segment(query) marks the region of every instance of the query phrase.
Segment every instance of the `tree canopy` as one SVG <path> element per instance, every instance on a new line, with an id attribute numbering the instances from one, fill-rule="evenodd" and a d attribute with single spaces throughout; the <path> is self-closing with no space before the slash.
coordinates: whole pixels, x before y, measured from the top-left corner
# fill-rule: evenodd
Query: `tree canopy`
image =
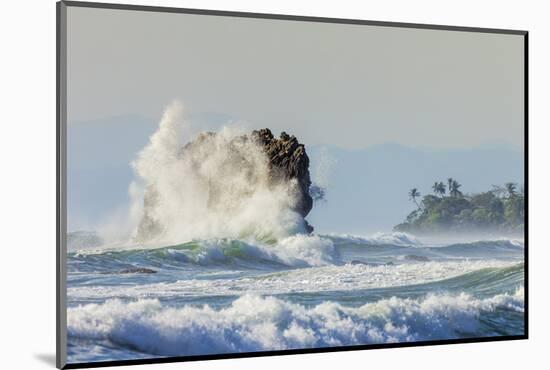
<path id="1" fill-rule="evenodd" d="M 408 194 L 410 199 L 417 205 L 417 209 L 410 213 L 404 222 L 395 226 L 394 230 L 398 231 L 415 232 L 476 231 L 489 230 L 493 231 L 524 232 L 524 197 L 523 186 L 519 187 L 516 183 L 507 183 L 502 186 L 493 186 L 493 190 L 472 194 L 464 194 L 459 190 L 462 185 L 455 179 L 449 178 L 446 185 L 442 182 L 435 182 L 432 186 L 433 194 L 426 194 L 419 203 L 416 198 L 420 198 L 420 193 L 417 188 L 413 188 Z"/>

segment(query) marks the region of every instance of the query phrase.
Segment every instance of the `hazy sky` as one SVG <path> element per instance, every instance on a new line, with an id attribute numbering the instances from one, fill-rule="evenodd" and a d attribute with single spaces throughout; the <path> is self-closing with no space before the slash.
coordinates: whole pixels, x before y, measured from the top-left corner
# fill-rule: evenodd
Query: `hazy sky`
<path id="1" fill-rule="evenodd" d="M 68 7 L 68 98 L 69 122 L 102 119 L 119 115 L 134 114 L 157 119 L 166 105 L 175 99 L 180 99 L 191 113 L 219 113 L 250 123 L 255 127 L 267 127 L 292 133 L 309 145 L 330 144 L 346 148 L 361 148 L 388 142 L 435 148 L 466 148 L 489 144 L 506 144 L 521 149 L 523 144 L 523 36 L 319 23 Z"/>

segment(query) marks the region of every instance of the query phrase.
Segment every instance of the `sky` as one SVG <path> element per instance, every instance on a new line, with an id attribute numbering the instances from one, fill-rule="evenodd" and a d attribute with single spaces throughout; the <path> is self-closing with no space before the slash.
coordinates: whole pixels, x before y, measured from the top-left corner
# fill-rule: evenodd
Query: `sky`
<path id="1" fill-rule="evenodd" d="M 442 149 L 451 148 L 470 148 L 494 144 L 523 149 L 523 36 L 481 33 L 259 19 L 68 7 L 68 123 L 93 122 L 129 114 L 141 116 L 157 121 L 168 104 L 177 98 L 191 115 L 209 114 L 229 117 L 252 127 L 269 127 L 276 131 L 287 130 L 311 145 L 332 145 L 346 149 L 363 149 L 376 144 L 393 143 L 414 147 Z"/>
<path id="2" fill-rule="evenodd" d="M 524 106 L 523 36 L 514 35 L 244 18 L 68 7 L 68 230 L 94 229 L 128 207 L 128 186 L 134 177 L 130 163 L 154 131 L 166 107 L 176 99 L 184 105 L 187 119 L 199 129 L 212 130 L 232 120 L 250 129 L 269 127 L 276 134 L 283 131 L 296 135 L 310 153 L 312 179 L 327 188 L 327 202 L 316 205 L 308 218 L 318 231 L 359 233 L 389 230 L 415 208 L 406 195 L 410 188 L 418 187 L 425 195 L 434 181 L 454 177 L 462 183 L 466 193 L 489 190 L 492 184 L 523 181 Z M 325 158 L 334 165 L 324 179 L 319 179 L 317 167 Z"/>

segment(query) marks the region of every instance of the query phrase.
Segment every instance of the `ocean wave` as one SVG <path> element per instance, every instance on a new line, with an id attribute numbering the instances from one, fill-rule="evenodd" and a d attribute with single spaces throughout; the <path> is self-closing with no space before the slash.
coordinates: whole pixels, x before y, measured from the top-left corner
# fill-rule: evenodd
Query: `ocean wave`
<path id="1" fill-rule="evenodd" d="M 159 248 L 109 249 L 104 250 L 98 249 L 81 250 L 69 253 L 69 262 L 78 268 L 80 262 L 87 262 L 86 267 L 96 268 L 100 270 L 112 269 L 113 262 L 125 266 L 130 262 L 145 263 L 154 263 L 168 266 L 180 263 L 189 263 L 204 266 L 231 265 L 262 268 L 268 266 L 300 267 L 329 265 L 341 263 L 338 252 L 331 240 L 315 235 L 298 234 L 290 237 L 283 238 L 273 243 L 259 243 L 255 241 L 247 241 L 228 239 L 219 239 L 199 240 L 181 244 Z"/>
<path id="2" fill-rule="evenodd" d="M 159 244 L 142 244 L 130 243 L 114 245 L 104 245 L 100 242 L 100 238 L 96 233 L 90 232 L 72 232 L 67 234 L 71 242 L 68 249 L 71 254 L 97 254 L 133 250 L 135 251 L 168 248 L 172 246 L 180 247 L 190 243 L 200 243 L 202 242 L 219 245 L 231 241 L 235 241 L 254 246 L 266 246 L 299 250 L 301 255 L 305 253 L 308 247 L 317 244 L 321 241 L 324 245 L 331 243 L 337 246 L 353 245 L 374 246 L 395 246 L 399 247 L 416 246 L 422 246 L 422 243 L 415 236 L 401 232 L 378 232 L 370 236 L 361 236 L 349 234 L 337 234 L 333 233 L 325 234 L 307 234 L 299 233 L 290 236 L 277 239 L 271 238 L 259 238 L 249 237 L 240 239 L 222 238 L 198 239 L 194 239 L 188 242 L 159 247 Z"/>
<path id="3" fill-rule="evenodd" d="M 272 237 L 260 238 L 248 237 L 240 239 L 222 238 L 196 239 L 183 243 L 170 245 L 177 246 L 184 245 L 188 243 L 213 242 L 227 241 L 234 240 L 253 245 L 270 245 L 285 244 L 289 241 L 303 241 L 307 243 L 317 238 L 331 241 L 336 247 L 345 246 L 367 246 L 390 247 L 408 247 L 427 248 L 441 250 L 445 248 L 453 249 L 470 247 L 487 248 L 495 248 L 524 249 L 524 239 L 516 239 L 500 238 L 480 240 L 476 239 L 443 243 L 437 240 L 420 239 L 413 235 L 402 232 L 378 232 L 368 236 L 332 233 L 324 234 L 308 234 L 298 233 L 292 236 L 277 239 Z M 68 249 L 70 253 L 76 253 L 99 254 L 105 252 L 150 249 L 160 249 L 159 244 L 141 244 L 131 243 L 105 244 L 101 237 L 95 232 L 80 231 L 67 233 Z"/>
<path id="4" fill-rule="evenodd" d="M 313 268 L 296 269 L 253 276 L 235 277 L 227 280 L 223 274 L 219 279 L 215 276 L 201 277 L 176 281 L 134 285 L 118 285 L 82 286 L 68 287 L 67 294 L 70 301 L 77 301 L 93 299 L 124 298 L 182 298 L 212 296 L 230 296 L 241 295 L 245 292 L 259 294 L 292 294 L 296 293 L 337 292 L 407 286 L 437 282 L 454 278 L 459 280 L 452 284 L 461 288 L 483 286 L 485 279 L 498 277 L 503 270 L 506 274 L 510 268 L 518 266 L 519 270 L 515 273 L 522 275 L 523 271 L 522 265 L 511 262 L 492 260 L 494 261 L 453 261 L 418 263 L 395 265 L 357 265 L 325 266 Z M 460 285 L 460 277 L 464 277 L 464 284 Z M 475 276 L 466 276 L 474 272 Z"/>
<path id="5" fill-rule="evenodd" d="M 438 240 L 430 240 L 430 238 L 419 238 L 413 235 L 402 232 L 377 232 L 370 236 L 362 236 L 350 234 L 341 234 L 331 233 L 320 236 L 328 238 L 334 242 L 336 246 L 354 245 L 355 246 L 402 247 L 427 248 L 437 250 L 444 250 L 445 248 L 454 249 L 471 247 L 501 249 L 505 248 L 518 250 L 524 248 L 524 241 L 521 239 L 516 239 L 500 238 L 480 240 L 476 239 L 442 243 Z"/>
<path id="6" fill-rule="evenodd" d="M 280 240 L 275 244 L 250 244 L 239 240 L 215 239 L 201 241 L 198 248 L 193 249 L 173 247 L 166 248 L 166 252 L 172 256 L 182 254 L 184 260 L 201 265 L 210 265 L 218 263 L 226 263 L 238 260 L 280 264 L 291 267 L 320 266 L 336 263 L 338 257 L 332 241 L 313 235 L 297 234 Z"/>
<path id="7" fill-rule="evenodd" d="M 421 242 L 413 235 L 402 232 L 392 232 L 388 233 L 378 232 L 370 236 L 361 236 L 349 234 L 339 234 L 331 233 L 323 235 L 338 244 L 343 245 L 353 245 L 376 246 L 386 245 L 395 246 L 401 246 L 403 247 L 421 245 Z"/>
<path id="8" fill-rule="evenodd" d="M 300 234 L 262 243 L 254 239 L 239 240 L 231 239 L 218 239 L 196 240 L 181 244 L 161 247 L 148 247 L 141 245 L 122 248 L 91 248 L 68 252 L 68 271 L 74 273 L 114 273 L 131 269 L 142 268 L 172 270 L 187 269 L 191 266 L 221 268 L 233 270 L 282 270 L 309 267 L 332 266 L 340 267 L 351 262 L 358 265 L 405 264 L 455 260 L 471 261 L 476 260 L 492 261 L 499 259 L 518 262 L 523 259 L 524 250 L 523 243 L 517 240 L 486 240 L 452 244 L 434 247 L 425 245 L 410 235 L 403 233 L 378 234 L 368 238 L 352 235 L 335 235 Z"/>
<path id="9" fill-rule="evenodd" d="M 426 247 L 425 249 L 432 252 L 441 253 L 450 256 L 466 256 L 470 257 L 483 256 L 523 255 L 524 251 L 524 244 L 518 240 L 498 239 L 500 240 L 485 240 L 451 244 L 437 247 Z"/>
<path id="10" fill-rule="evenodd" d="M 523 239 L 510 239 L 509 242 L 513 245 L 519 247 L 524 248 L 525 243 Z"/>
<path id="11" fill-rule="evenodd" d="M 483 315 L 499 310 L 522 315 L 524 308 L 524 288 L 519 288 L 513 293 L 500 294 L 484 299 L 479 299 L 464 293 L 456 295 L 432 294 L 418 300 L 396 298 L 384 299 L 355 308 L 346 307 L 334 302 L 326 302 L 310 308 L 271 297 L 245 295 L 233 301 L 229 307 L 216 310 L 207 305 L 176 307 L 165 306 L 157 299 L 149 299 L 126 302 L 119 300 L 109 300 L 102 304 L 89 304 L 68 309 L 68 334 L 70 339 L 105 340 L 149 354 L 163 356 L 191 355 L 214 353 L 243 352 L 380 343 L 404 342 L 477 336 L 483 324 Z M 499 332 L 491 331 L 487 326 L 484 336 L 503 335 Z"/>

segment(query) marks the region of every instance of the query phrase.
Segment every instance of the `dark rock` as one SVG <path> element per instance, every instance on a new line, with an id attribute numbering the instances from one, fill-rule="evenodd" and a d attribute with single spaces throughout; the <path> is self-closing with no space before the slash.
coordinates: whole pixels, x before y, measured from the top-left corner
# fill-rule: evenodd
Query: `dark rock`
<path id="1" fill-rule="evenodd" d="M 406 260 L 422 262 L 428 262 L 429 260 L 429 258 L 424 256 L 414 255 L 407 255 L 403 258 Z"/>
<path id="2" fill-rule="evenodd" d="M 279 139 L 275 138 L 269 128 L 252 131 L 252 136 L 263 148 L 269 160 L 272 182 L 296 180 L 298 184 L 298 192 L 296 196 L 297 201 L 294 210 L 304 217 L 311 211 L 313 204 L 313 200 L 310 194 L 310 190 L 311 182 L 309 170 L 309 160 L 304 145 L 298 142 L 297 137 L 288 135 L 286 132 L 282 132 Z M 310 225 L 306 224 L 308 232 L 312 232 L 314 228 Z"/>
<path id="3" fill-rule="evenodd" d="M 155 270 L 147 268 L 141 268 L 135 267 L 137 268 L 130 268 L 117 272 L 120 274 L 132 274 L 136 273 L 145 274 L 149 274 L 158 273 Z"/>
<path id="4" fill-rule="evenodd" d="M 139 267 L 131 267 L 126 269 L 117 271 L 109 271 L 99 272 L 102 274 L 153 274 L 158 272 L 152 269 Z"/>
<path id="5" fill-rule="evenodd" d="M 374 267 L 381 266 L 389 266 L 393 265 L 393 262 L 382 263 L 364 262 L 366 261 L 357 260 L 353 260 L 349 263 L 352 265 L 362 265 Z"/>

